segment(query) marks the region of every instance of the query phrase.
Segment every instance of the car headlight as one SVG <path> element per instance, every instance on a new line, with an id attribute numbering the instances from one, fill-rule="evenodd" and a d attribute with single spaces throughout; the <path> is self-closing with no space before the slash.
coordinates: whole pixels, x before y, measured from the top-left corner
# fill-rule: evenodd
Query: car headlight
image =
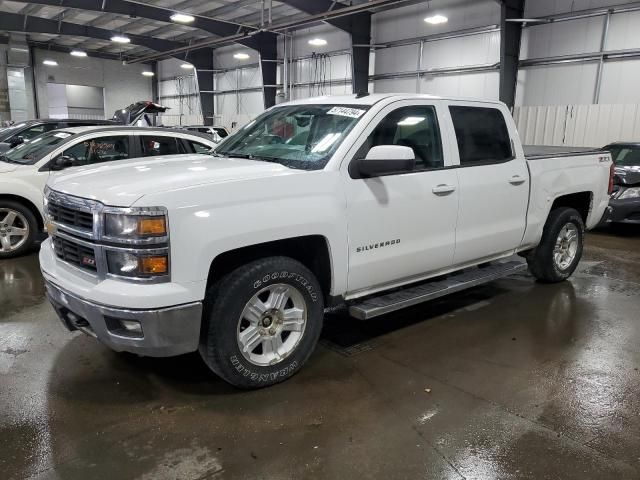
<path id="1" fill-rule="evenodd" d="M 169 274 L 169 257 L 167 252 L 156 252 L 150 253 L 143 250 L 137 251 L 127 251 L 109 250 L 106 252 L 108 271 L 111 274 L 126 277 L 143 278 L 147 278 L 164 276 Z"/>
<path id="2" fill-rule="evenodd" d="M 622 192 L 619 196 L 618 199 L 622 200 L 623 199 L 629 199 L 640 198 L 640 187 L 632 187 L 624 190 Z"/>
<path id="3" fill-rule="evenodd" d="M 104 236 L 115 241 L 123 241 L 127 243 L 163 243 L 168 235 L 168 225 L 166 213 L 157 211 L 151 212 L 143 209 L 142 211 L 133 213 L 105 213 L 104 226 Z"/>

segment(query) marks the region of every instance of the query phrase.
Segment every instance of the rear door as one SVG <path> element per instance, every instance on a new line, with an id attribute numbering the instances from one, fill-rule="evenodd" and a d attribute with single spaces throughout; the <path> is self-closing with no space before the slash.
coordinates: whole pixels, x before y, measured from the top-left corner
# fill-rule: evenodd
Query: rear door
<path id="1" fill-rule="evenodd" d="M 529 195 L 529 174 L 523 154 L 516 155 L 511 137 L 517 135 L 512 122 L 507 122 L 505 116 L 510 115 L 506 108 L 500 108 L 496 105 L 451 102 L 448 109 L 455 133 L 459 158 L 458 179 L 460 188 L 458 221 L 456 231 L 456 249 L 453 262 L 458 265 L 498 255 L 513 250 L 520 245 L 524 232 Z"/>

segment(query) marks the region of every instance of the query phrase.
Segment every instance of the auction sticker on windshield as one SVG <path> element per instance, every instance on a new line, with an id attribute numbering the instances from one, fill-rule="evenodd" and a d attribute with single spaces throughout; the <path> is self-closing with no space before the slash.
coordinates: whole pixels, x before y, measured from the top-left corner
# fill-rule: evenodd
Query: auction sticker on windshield
<path id="1" fill-rule="evenodd" d="M 353 118 L 358 118 L 364 114 L 366 110 L 353 108 L 343 107 L 332 107 L 327 113 L 331 115 L 336 115 L 348 117 Z"/>

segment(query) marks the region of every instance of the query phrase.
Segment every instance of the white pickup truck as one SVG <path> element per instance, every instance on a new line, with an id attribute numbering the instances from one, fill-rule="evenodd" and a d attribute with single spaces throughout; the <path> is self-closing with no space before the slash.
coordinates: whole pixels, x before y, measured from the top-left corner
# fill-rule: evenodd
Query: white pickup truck
<path id="1" fill-rule="evenodd" d="M 199 155 L 116 162 L 50 178 L 45 198 L 50 238 L 41 245 L 40 262 L 50 300 L 67 328 L 88 333 L 115 350 L 164 357 L 198 350 L 209 367 L 225 380 L 241 388 L 257 388 L 277 383 L 296 373 L 310 356 L 320 336 L 325 308 L 345 304 L 352 316 L 363 320 L 504 276 L 527 267 L 539 281 L 558 282 L 570 277 L 581 257 L 584 231 L 598 224 L 608 204 L 612 173 L 611 156 L 605 152 L 548 153 L 525 155 L 508 108 L 500 102 L 451 99 L 425 95 L 377 94 L 373 95 L 313 98 L 274 106 L 226 140 L 212 156 Z M 528 262 L 508 259 L 517 253 Z"/>

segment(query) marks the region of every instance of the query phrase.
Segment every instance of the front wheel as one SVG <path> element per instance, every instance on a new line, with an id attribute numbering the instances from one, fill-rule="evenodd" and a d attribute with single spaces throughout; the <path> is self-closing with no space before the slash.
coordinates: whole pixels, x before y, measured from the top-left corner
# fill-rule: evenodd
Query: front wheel
<path id="1" fill-rule="evenodd" d="M 8 200 L 4 200 L 0 202 L 0 259 L 13 257 L 21 255 L 30 250 L 34 244 L 38 227 L 37 221 L 31 210 L 20 203 Z"/>
<path id="2" fill-rule="evenodd" d="M 565 207 L 553 210 L 550 214 L 544 227 L 540 244 L 528 255 L 527 260 L 530 272 L 540 281 L 550 283 L 560 282 L 568 278 L 575 270 L 582 256 L 585 226 L 579 212 L 572 208 Z"/>
<path id="3" fill-rule="evenodd" d="M 314 350 L 321 333 L 324 309 L 321 288 L 313 273 L 299 262 L 287 257 L 270 257 L 252 262 L 236 269 L 215 283 L 207 292 L 200 345 L 200 354 L 207 365 L 224 380 L 239 388 L 251 389 L 269 386 L 289 378 L 299 370 Z"/>

